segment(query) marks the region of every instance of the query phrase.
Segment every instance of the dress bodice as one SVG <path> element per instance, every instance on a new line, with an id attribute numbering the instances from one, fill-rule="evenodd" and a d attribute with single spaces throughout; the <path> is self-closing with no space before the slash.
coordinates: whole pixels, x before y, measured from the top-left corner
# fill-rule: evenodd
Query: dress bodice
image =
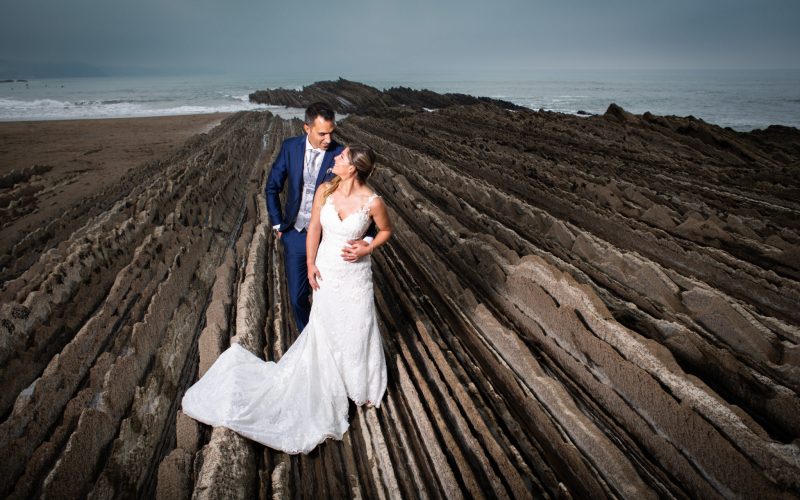
<path id="1" fill-rule="evenodd" d="M 337 243 L 342 243 L 352 239 L 361 239 L 371 222 L 369 211 L 369 205 L 378 195 L 373 193 L 359 209 L 352 213 L 341 219 L 334 203 L 332 195 L 327 196 L 320 213 L 320 223 L 322 227 L 322 242 L 326 242 L 329 240 L 336 240 Z"/>

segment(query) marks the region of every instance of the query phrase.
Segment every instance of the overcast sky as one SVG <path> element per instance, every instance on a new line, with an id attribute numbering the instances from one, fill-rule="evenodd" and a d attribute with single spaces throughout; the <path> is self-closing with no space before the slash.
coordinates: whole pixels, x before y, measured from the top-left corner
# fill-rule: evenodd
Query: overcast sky
<path id="1" fill-rule="evenodd" d="M 800 68 L 800 0 L 566 0 L 556 1 L 494 0 L 411 0 L 395 1 L 341 0 L 325 2 L 313 0 L 132 0 L 0 0 L 0 59 L 45 62 L 80 62 L 113 67 L 204 68 L 232 71 L 336 72 L 341 75 L 352 73 L 422 71 L 514 70 L 563 68 Z"/>

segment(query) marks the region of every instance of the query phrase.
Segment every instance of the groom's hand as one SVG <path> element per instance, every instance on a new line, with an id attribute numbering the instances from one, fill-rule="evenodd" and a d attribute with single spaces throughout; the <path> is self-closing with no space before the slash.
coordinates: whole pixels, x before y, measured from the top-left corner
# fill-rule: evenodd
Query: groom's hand
<path id="1" fill-rule="evenodd" d="M 348 245 L 343 248 L 341 255 L 344 260 L 350 262 L 354 262 L 369 253 L 367 241 L 361 240 L 348 240 Z"/>

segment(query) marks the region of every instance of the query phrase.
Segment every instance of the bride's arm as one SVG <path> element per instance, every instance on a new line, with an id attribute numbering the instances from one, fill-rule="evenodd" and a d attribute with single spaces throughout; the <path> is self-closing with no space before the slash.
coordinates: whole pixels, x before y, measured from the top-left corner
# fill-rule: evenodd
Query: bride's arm
<path id="1" fill-rule="evenodd" d="M 368 254 L 371 254 L 374 249 L 381 246 L 387 242 L 391 236 L 393 230 L 386 206 L 381 197 L 377 197 L 371 202 L 370 211 L 378 231 L 372 242 L 369 245 L 357 246 L 354 251 L 358 259 Z"/>
<path id="2" fill-rule="evenodd" d="M 323 204 L 323 195 L 328 186 L 328 183 L 323 183 L 318 188 L 315 193 L 311 214 L 311 219 L 307 231 L 306 243 L 307 257 L 308 278 L 310 286 L 315 290 L 319 288 L 318 280 L 323 279 L 315 264 L 318 249 L 321 237 L 320 211 Z"/>

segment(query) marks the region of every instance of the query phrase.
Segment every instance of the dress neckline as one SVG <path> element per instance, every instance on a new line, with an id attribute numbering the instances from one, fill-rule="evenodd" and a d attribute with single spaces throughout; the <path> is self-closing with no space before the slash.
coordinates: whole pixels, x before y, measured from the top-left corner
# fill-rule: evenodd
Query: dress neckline
<path id="1" fill-rule="evenodd" d="M 368 197 L 368 198 L 360 207 L 349 214 L 342 218 L 340 214 L 339 209 L 337 208 L 333 199 L 333 192 L 328 197 L 333 208 L 340 222 L 344 222 L 346 220 L 351 216 L 364 211 L 364 209 L 368 206 L 370 202 L 378 196 L 377 193 L 374 193 Z"/>

